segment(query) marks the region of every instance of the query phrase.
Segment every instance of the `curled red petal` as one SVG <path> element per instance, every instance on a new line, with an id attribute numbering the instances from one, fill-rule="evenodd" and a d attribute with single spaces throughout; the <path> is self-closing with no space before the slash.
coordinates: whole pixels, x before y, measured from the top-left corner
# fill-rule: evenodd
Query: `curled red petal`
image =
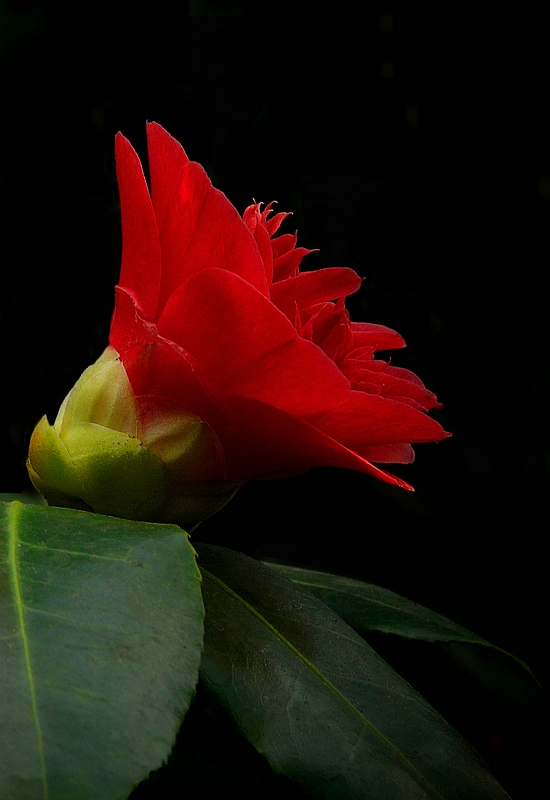
<path id="1" fill-rule="evenodd" d="M 260 209 L 260 203 L 249 206 L 243 214 L 243 220 L 253 236 L 255 240 L 264 263 L 266 278 L 269 285 L 273 282 L 273 255 L 272 246 L 269 233 L 262 220 L 262 215 Z"/>
<path id="2" fill-rule="evenodd" d="M 361 284 L 361 279 L 352 269 L 335 267 L 316 271 L 300 273 L 296 276 L 278 282 L 273 285 L 271 291 L 271 299 L 280 310 L 292 320 L 296 310 L 306 309 L 314 305 L 344 297 L 357 291 Z"/>
<path id="3" fill-rule="evenodd" d="M 401 335 L 395 331 L 379 324 L 359 322 L 351 322 L 351 328 L 353 333 L 355 346 L 360 346 L 367 345 L 371 347 L 376 351 L 402 348 L 406 346 L 405 341 Z"/>
<path id="4" fill-rule="evenodd" d="M 275 201 L 273 201 L 267 204 L 262 213 L 262 221 L 266 228 L 270 237 L 272 237 L 277 231 L 284 220 L 289 216 L 291 216 L 291 212 L 279 212 L 271 216 L 273 212 L 272 208 L 271 208 Z"/>

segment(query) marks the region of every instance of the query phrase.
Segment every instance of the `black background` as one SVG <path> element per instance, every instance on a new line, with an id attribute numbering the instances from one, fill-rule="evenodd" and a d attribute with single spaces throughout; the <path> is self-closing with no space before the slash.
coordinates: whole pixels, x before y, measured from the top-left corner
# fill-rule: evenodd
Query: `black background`
<path id="1" fill-rule="evenodd" d="M 359 293 L 347 301 L 353 319 L 383 323 L 402 332 L 409 346 L 392 357 L 393 363 L 415 370 L 445 404 L 437 417 L 454 438 L 439 444 L 418 446 L 416 464 L 394 470 L 417 488 L 414 495 L 338 470 L 317 470 L 293 480 L 248 484 L 219 515 L 201 526 L 194 537 L 265 557 L 273 557 L 348 574 L 383 585 L 449 615 L 527 661 L 546 680 L 547 555 L 544 517 L 543 331 L 550 180 L 546 62 L 537 18 L 445 11 L 423 13 L 391 3 L 367 4 L 362 22 L 345 11 L 325 16 L 279 4 L 259 11 L 257 4 L 158 4 L 140 11 L 136 4 L 85 3 L 76 5 L 0 1 L 0 190 L 3 263 L 0 315 L 4 411 L 0 425 L 2 492 L 28 489 L 24 464 L 30 433 L 43 412 L 53 418 L 66 392 L 106 345 L 121 246 L 113 151 L 114 134 L 121 129 L 145 160 L 145 120 L 156 120 L 175 136 L 241 212 L 255 198 L 294 212 L 284 230 L 298 228 L 300 244 L 320 249 L 303 266 L 349 265 L 365 279 Z M 458 669 L 448 650 L 416 646 L 405 651 L 382 639 L 375 644 L 479 748 L 513 798 L 534 796 L 545 739 L 541 698 L 514 674 L 499 677 L 490 666 L 487 692 L 478 688 L 484 677 L 471 666 Z"/>

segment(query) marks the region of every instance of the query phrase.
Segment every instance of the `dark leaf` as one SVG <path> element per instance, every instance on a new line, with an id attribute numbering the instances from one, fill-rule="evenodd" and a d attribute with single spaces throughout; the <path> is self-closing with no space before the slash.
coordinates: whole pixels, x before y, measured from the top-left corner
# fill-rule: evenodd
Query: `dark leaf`
<path id="1" fill-rule="evenodd" d="M 15 503 L 0 503 L 0 662 L 3 668 L 0 695 L 0 796 L 5 800 L 124 800 L 136 784 L 166 759 L 195 689 L 203 636 L 203 607 L 194 552 L 185 533 L 177 527 L 133 522 L 78 511 Z"/>
<path id="2" fill-rule="evenodd" d="M 204 654 L 200 673 L 205 686 L 223 704 L 241 731 L 270 762 L 273 768 L 293 779 L 315 796 L 337 800 L 416 800 L 420 798 L 446 798 L 454 800 L 501 800 L 508 797 L 470 746 L 337 615 L 311 594 L 253 559 L 219 547 L 198 544 L 199 565 L 203 575 L 206 613 Z"/>
<path id="3" fill-rule="evenodd" d="M 527 664 L 512 654 L 502 649 L 442 615 L 384 588 L 342 576 L 273 562 L 268 565 L 279 573 L 315 594 L 353 628 L 362 634 L 367 634 L 372 631 L 396 635 L 404 638 L 434 642 L 458 642 L 483 646 L 514 660 L 540 685 Z"/>

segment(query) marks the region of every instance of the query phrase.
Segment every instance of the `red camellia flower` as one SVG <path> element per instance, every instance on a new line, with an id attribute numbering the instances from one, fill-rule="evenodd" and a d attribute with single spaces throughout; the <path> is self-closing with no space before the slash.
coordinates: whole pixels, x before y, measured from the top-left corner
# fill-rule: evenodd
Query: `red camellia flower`
<path id="1" fill-rule="evenodd" d="M 115 143 L 123 229 L 122 265 L 108 347 L 96 363 L 87 369 L 67 396 L 52 426 L 44 416 L 32 435 L 27 465 L 33 483 L 51 504 L 72 506 L 134 519 L 175 522 L 190 530 L 225 504 L 244 481 L 299 474 L 316 465 L 354 469 L 408 489 L 408 485 L 375 464 L 413 461 L 411 443 L 437 441 L 447 436 L 439 424 L 425 413 L 439 404 L 413 373 L 375 357 L 376 352 L 405 346 L 400 334 L 380 325 L 350 322 L 343 298 L 359 289 L 360 278 L 348 267 L 299 272 L 302 259 L 309 251 L 296 245 L 296 234 L 275 235 L 287 214 L 252 204 L 241 217 L 221 192 L 213 188 L 202 166 L 189 160 L 181 146 L 155 122 L 147 126 L 151 193 L 134 149 L 120 133 Z"/>
<path id="2" fill-rule="evenodd" d="M 109 342 L 120 356 L 141 409 L 142 418 L 154 417 L 160 407 L 176 406 L 190 411 L 213 429 L 221 445 L 206 478 L 239 481 L 299 474 L 314 466 L 333 466 L 357 470 L 405 488 L 409 485 L 373 464 L 410 463 L 414 456 L 411 443 L 438 441 L 447 435 L 438 423 L 424 413 L 440 405 L 414 374 L 375 357 L 375 353 L 405 346 L 399 333 L 377 324 L 351 322 L 343 298 L 359 289 L 361 280 L 352 269 L 338 267 L 300 273 L 300 263 L 309 250 L 296 246 L 296 234 L 275 235 L 287 213 L 273 213 L 271 206 L 250 205 L 241 218 L 224 195 L 213 187 L 202 166 L 189 160 L 182 147 L 156 122 L 147 126 L 151 193 L 135 150 L 120 133 L 116 140 L 116 159 L 123 228 L 122 266 Z"/>

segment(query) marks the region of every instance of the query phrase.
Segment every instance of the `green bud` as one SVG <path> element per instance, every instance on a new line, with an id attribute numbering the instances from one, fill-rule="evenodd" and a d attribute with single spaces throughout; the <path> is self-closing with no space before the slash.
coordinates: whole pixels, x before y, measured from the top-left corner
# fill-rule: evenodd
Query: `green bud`
<path id="1" fill-rule="evenodd" d="M 151 397 L 143 419 L 125 370 L 114 349 L 108 347 L 101 357 L 84 372 L 62 404 L 53 426 L 43 416 L 32 434 L 27 465 L 32 482 L 50 505 L 73 507 L 130 519 L 176 523 L 190 530 L 229 501 L 241 484 L 224 481 L 225 458 L 222 446 L 216 434 L 207 424 L 191 413 Z"/>

